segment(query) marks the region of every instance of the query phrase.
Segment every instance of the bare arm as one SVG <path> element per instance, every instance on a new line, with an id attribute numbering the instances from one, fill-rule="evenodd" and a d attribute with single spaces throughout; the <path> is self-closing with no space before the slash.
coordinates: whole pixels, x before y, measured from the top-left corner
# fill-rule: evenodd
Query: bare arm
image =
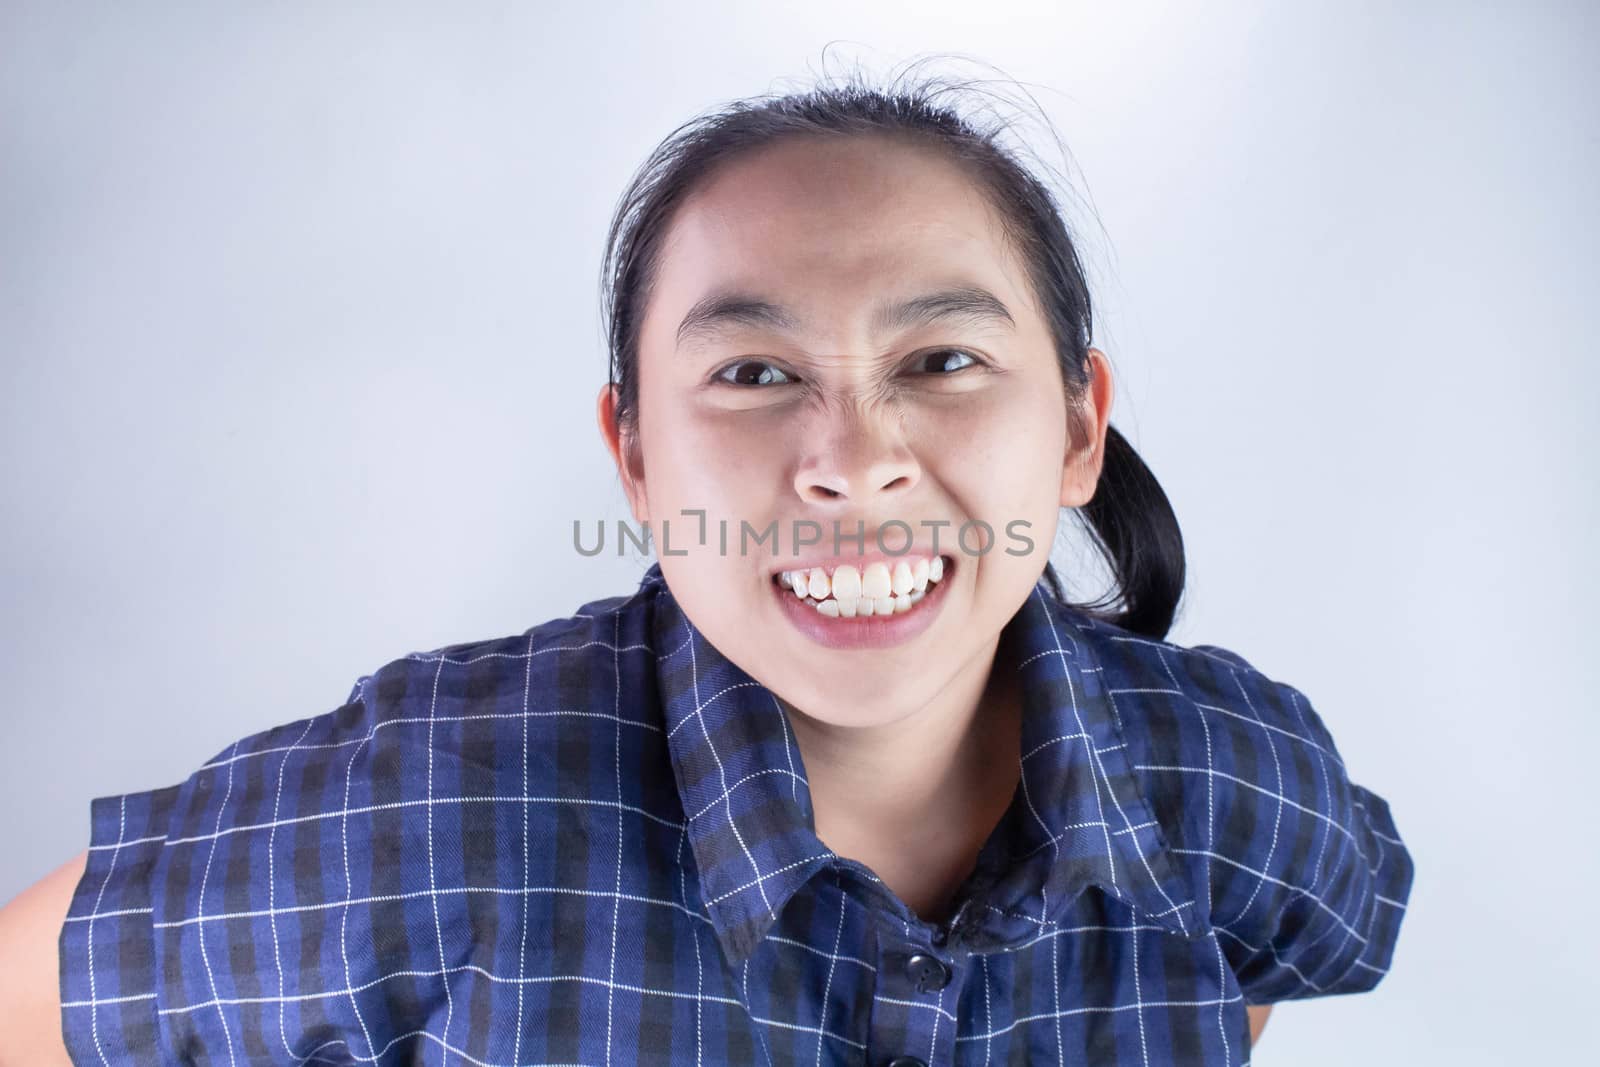
<path id="1" fill-rule="evenodd" d="M 43 1067 L 71 1067 L 62 1035 L 58 941 L 73 893 L 85 869 L 87 853 L 83 851 L 16 896 L 0 912 L 0 1032 L 8 1035 L 0 1048 L 0 1067 L 35 1065 Z"/>
<path id="2" fill-rule="evenodd" d="M 1252 1050 L 1254 1048 L 1265 1025 L 1273 1006 L 1272 1004 L 1262 1004 L 1260 1005 L 1247 1005 Z"/>

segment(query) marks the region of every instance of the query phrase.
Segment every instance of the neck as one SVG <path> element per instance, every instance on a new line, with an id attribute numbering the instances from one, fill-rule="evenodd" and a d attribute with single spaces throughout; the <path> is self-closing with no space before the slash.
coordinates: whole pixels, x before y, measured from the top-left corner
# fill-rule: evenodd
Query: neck
<path id="1" fill-rule="evenodd" d="M 1000 641 L 999 636 L 974 654 L 927 705 L 891 723 L 854 728 L 819 721 L 785 702 L 809 780 L 817 835 L 835 851 L 878 867 L 892 850 L 934 861 L 936 854 L 957 867 L 974 856 L 1013 796 L 1019 772 L 1020 700 L 1013 671 L 993 671 Z"/>

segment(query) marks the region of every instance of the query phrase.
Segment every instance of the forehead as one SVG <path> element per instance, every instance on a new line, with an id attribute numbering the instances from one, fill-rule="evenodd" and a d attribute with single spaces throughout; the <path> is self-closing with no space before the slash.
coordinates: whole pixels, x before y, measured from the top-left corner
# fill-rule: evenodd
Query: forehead
<path id="1" fill-rule="evenodd" d="M 724 164 L 686 200 L 669 226 L 645 328 L 658 339 L 675 328 L 685 311 L 708 293 L 733 287 L 790 307 L 805 321 L 854 328 L 882 300 L 952 285 L 980 286 L 994 293 L 1019 316 L 1027 301 L 1021 274 L 1003 239 L 1000 219 L 975 181 L 935 149 L 874 137 L 796 139 L 771 146 Z"/>

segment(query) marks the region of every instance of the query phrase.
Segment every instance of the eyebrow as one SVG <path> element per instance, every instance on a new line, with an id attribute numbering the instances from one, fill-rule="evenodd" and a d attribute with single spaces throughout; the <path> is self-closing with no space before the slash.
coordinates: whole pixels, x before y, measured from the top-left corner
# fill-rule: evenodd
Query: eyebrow
<path id="1" fill-rule="evenodd" d="M 1015 320 L 1003 302 L 988 290 L 976 285 L 961 285 L 924 294 L 902 302 L 884 302 L 875 309 L 869 325 L 875 337 L 894 330 L 946 321 L 959 321 L 972 325 L 1016 328 Z M 744 291 L 724 291 L 711 294 L 693 305 L 678 326 L 676 343 L 679 350 L 692 341 L 705 340 L 741 326 L 792 334 L 802 327 L 797 315 L 780 305 Z"/>

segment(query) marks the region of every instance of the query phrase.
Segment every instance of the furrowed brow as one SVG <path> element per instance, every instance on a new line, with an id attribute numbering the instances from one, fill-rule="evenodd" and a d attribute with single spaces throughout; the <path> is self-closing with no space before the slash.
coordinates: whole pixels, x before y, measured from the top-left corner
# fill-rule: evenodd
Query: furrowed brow
<path id="1" fill-rule="evenodd" d="M 778 305 L 751 295 L 735 292 L 713 293 L 696 303 L 683 318 L 678 327 L 676 345 L 680 350 L 692 342 L 711 339 L 724 332 L 741 326 L 793 334 L 799 329 L 799 323 L 793 314 Z"/>
<path id="2" fill-rule="evenodd" d="M 973 325 L 992 325 L 1015 329 L 1016 323 L 1005 304 L 988 290 L 977 286 L 962 286 L 926 294 L 898 304 L 887 304 L 880 307 L 874 317 L 872 327 L 877 335 L 947 320 L 964 322 Z"/>
<path id="3" fill-rule="evenodd" d="M 943 321 L 955 321 L 975 325 L 1015 329 L 1016 323 L 1004 302 L 983 287 L 961 286 L 925 294 L 903 302 L 881 304 L 872 317 L 871 327 L 875 336 Z M 750 294 L 739 292 L 719 292 L 700 300 L 685 315 L 678 328 L 676 345 L 680 349 L 693 342 L 711 339 L 725 332 L 742 327 L 792 334 L 800 331 L 799 317 L 780 305 Z"/>

